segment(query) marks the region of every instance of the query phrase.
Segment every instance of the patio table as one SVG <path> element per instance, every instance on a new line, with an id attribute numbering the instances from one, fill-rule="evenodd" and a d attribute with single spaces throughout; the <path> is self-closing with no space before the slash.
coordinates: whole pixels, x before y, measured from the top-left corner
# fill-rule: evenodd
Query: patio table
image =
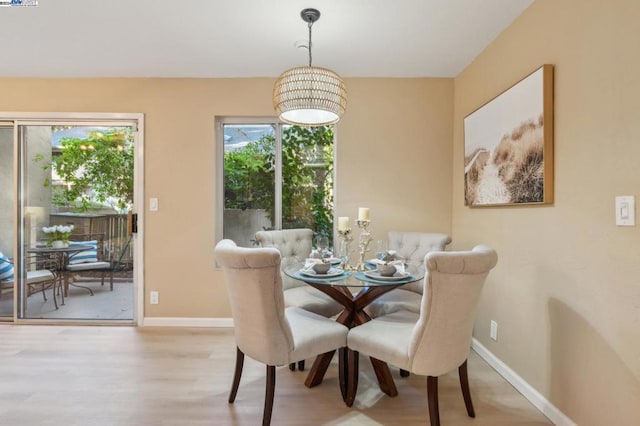
<path id="1" fill-rule="evenodd" d="M 85 245 L 68 245 L 70 246 L 60 248 L 48 247 L 44 246 L 38 247 L 27 248 L 27 252 L 42 255 L 48 255 L 54 259 L 58 273 L 59 288 L 63 288 L 63 281 L 64 267 L 70 256 L 76 253 L 93 249 L 89 246 Z M 89 291 L 92 296 L 94 292 L 88 287 L 72 284 L 77 287 L 83 288 Z M 65 305 L 64 298 L 64 291 L 61 291 L 61 305 Z M 55 290 L 54 288 L 54 301 L 55 299 Z"/>

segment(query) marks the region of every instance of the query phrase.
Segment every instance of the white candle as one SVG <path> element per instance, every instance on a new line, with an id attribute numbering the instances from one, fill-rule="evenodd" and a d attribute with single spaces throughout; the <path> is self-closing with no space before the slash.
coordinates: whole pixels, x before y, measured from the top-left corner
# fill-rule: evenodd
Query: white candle
<path id="1" fill-rule="evenodd" d="M 358 220 L 363 221 L 369 221 L 370 213 L 370 209 L 365 207 L 360 207 L 359 209 L 358 216 Z"/>
<path id="2" fill-rule="evenodd" d="M 339 217 L 338 220 L 338 230 L 340 231 L 344 231 L 348 229 L 349 229 L 349 217 Z"/>

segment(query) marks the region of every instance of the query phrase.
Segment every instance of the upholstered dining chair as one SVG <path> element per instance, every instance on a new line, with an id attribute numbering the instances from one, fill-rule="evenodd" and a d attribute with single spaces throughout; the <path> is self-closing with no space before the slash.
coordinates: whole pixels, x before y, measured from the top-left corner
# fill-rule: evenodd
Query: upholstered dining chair
<path id="1" fill-rule="evenodd" d="M 269 247 L 276 248 L 281 254 L 282 269 L 294 263 L 304 263 L 305 259 L 309 257 L 312 249 L 313 230 L 305 229 L 294 229 L 259 231 L 255 234 L 255 238 L 261 247 Z M 282 273 L 285 307 L 295 306 L 326 317 L 331 317 L 341 312 L 343 308 L 339 303 L 320 291 L 298 280 L 294 279 Z M 304 370 L 304 359 L 298 363 L 299 370 Z M 295 370 L 295 364 L 290 366 L 290 370 Z"/>
<path id="2" fill-rule="evenodd" d="M 240 382 L 245 354 L 258 361 L 266 364 L 266 388 L 262 425 L 270 425 L 275 387 L 275 366 L 290 364 L 311 357 L 345 347 L 348 328 L 335 321 L 297 307 L 285 307 L 280 269 L 281 265 L 281 254 L 276 248 L 249 248 L 237 247 L 232 240 L 222 240 L 215 246 L 215 258 L 223 270 L 225 282 L 229 295 L 234 324 L 234 331 L 237 348 L 235 373 L 229 399 L 230 404 L 234 402 Z"/>
<path id="3" fill-rule="evenodd" d="M 497 253 L 492 249 L 481 244 L 470 251 L 433 252 L 425 256 L 426 272 L 424 280 L 424 291 L 419 314 L 403 310 L 379 317 L 350 330 L 348 340 L 349 377 L 348 381 L 347 404 L 353 404 L 357 389 L 357 369 L 359 353 L 365 353 L 373 358 L 384 361 L 416 374 L 427 376 L 427 396 L 431 426 L 440 425 L 438 402 L 438 377 L 457 368 L 463 396 L 468 415 L 475 418 L 475 414 L 470 393 L 467 372 L 467 360 L 470 348 L 475 313 L 482 288 L 489 272 L 497 264 Z"/>
<path id="4" fill-rule="evenodd" d="M 448 235 L 440 233 L 406 232 L 390 231 L 388 235 L 388 248 L 395 251 L 397 256 L 410 263 L 423 263 L 425 255 L 432 251 L 443 251 L 452 240 Z M 418 281 L 400 287 L 383 295 L 367 307 L 366 311 L 372 318 L 402 310 L 407 310 L 419 314 L 423 290 L 423 281 Z"/>

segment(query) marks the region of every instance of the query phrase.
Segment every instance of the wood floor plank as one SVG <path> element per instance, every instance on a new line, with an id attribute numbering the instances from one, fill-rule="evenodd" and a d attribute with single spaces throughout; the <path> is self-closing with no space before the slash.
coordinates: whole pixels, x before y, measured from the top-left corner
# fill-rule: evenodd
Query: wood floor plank
<path id="1" fill-rule="evenodd" d="M 261 421 L 264 398 L 265 367 L 247 357 L 235 404 L 229 404 L 227 400 L 233 375 L 236 350 L 232 329 L 151 328 L 75 326 L 26 326 L 0 325 L 0 424 L 26 426 L 145 426 L 256 425 Z M 307 372 L 290 371 L 287 366 L 278 367 L 272 424 L 288 426 L 313 425 L 429 425 L 426 401 L 426 378 L 414 375 L 401 379 L 395 367 L 392 372 L 399 394 L 395 399 L 384 395 L 377 386 L 375 375 L 369 363 L 361 361 L 358 393 L 353 408 L 346 407 L 340 396 L 337 365 L 334 359 L 321 385 L 310 389 L 303 385 Z M 535 426 L 552 424 L 480 358 L 472 353 L 469 362 L 469 381 L 477 418 L 467 418 L 456 371 L 439 379 L 440 414 L 442 425 L 507 426 Z"/>

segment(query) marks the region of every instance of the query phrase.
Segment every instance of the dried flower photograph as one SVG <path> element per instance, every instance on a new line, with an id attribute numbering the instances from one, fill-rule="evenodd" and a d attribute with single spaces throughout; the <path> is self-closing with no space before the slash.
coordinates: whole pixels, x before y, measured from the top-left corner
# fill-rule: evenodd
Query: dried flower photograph
<path id="1" fill-rule="evenodd" d="M 486 206 L 545 203 L 553 203 L 553 65 L 544 65 L 498 96 L 464 118 L 465 188 L 465 206 Z"/>

